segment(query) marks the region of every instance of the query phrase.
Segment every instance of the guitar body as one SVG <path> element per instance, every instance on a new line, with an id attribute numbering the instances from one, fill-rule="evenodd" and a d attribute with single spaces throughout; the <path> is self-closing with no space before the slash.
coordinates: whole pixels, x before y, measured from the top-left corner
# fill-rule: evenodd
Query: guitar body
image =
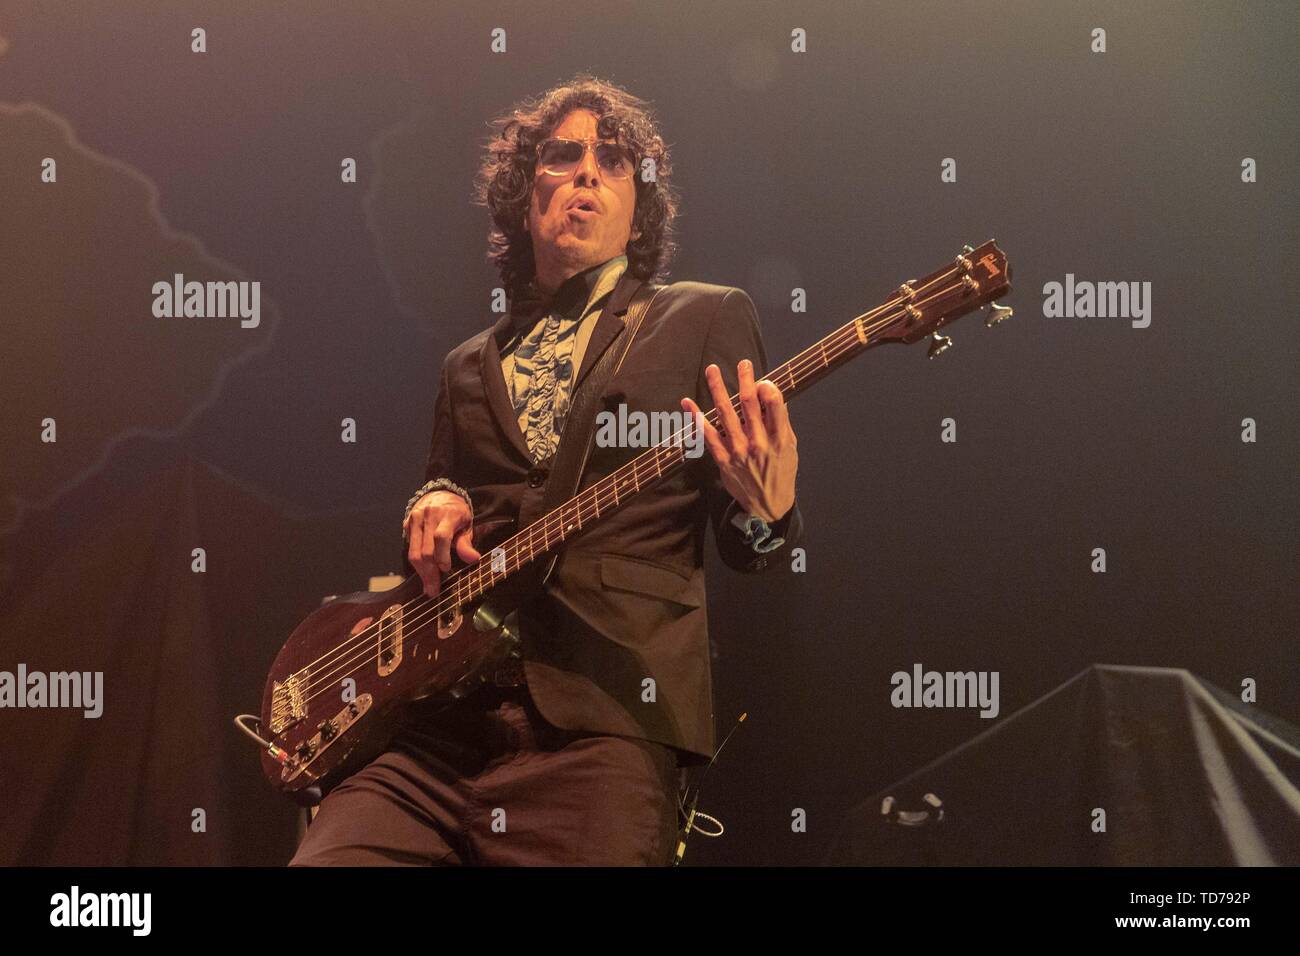
<path id="1" fill-rule="evenodd" d="M 553 556 L 543 570 L 509 579 L 470 606 L 435 613 L 435 604 L 424 597 L 420 576 L 413 575 L 388 592 L 360 592 L 339 596 L 311 614 L 294 630 L 271 667 L 262 702 L 261 723 L 277 746 L 262 753 L 263 771 L 271 785 L 302 805 L 316 804 L 334 785 L 381 753 L 391 740 L 408 701 L 429 698 L 451 703 L 482 685 L 501 662 L 518 655 L 519 635 L 511 628 L 509 614 L 538 587 L 555 562 Z"/>

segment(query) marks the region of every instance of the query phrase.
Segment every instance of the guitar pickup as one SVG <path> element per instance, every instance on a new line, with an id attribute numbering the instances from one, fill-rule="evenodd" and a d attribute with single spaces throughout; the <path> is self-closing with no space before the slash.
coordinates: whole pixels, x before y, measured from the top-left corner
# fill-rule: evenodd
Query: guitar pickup
<path id="1" fill-rule="evenodd" d="M 388 676 L 402 663 L 404 638 L 402 622 L 403 618 L 403 610 L 401 605 L 391 605 L 382 614 L 377 624 L 376 655 L 379 676 Z"/>

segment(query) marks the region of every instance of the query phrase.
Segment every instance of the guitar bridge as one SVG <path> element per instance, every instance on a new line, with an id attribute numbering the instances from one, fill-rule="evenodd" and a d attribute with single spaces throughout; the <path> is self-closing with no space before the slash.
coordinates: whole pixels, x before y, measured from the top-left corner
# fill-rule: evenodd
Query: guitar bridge
<path id="1" fill-rule="evenodd" d="M 286 728 L 304 717 L 306 713 L 304 690 L 307 684 L 308 671 L 304 669 L 290 675 L 283 684 L 278 682 L 273 684 L 271 709 L 270 731 L 274 734 L 278 734 Z"/>

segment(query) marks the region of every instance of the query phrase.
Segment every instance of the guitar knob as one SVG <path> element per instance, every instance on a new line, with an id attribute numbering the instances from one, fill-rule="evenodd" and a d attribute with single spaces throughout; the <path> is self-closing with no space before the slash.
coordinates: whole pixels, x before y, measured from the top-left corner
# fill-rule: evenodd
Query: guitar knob
<path id="1" fill-rule="evenodd" d="M 941 335 L 936 331 L 932 333 L 932 341 L 928 350 L 928 358 L 932 359 L 952 346 L 952 341 L 951 337 Z"/>
<path id="2" fill-rule="evenodd" d="M 992 327 L 1009 318 L 1014 314 L 1014 310 L 1010 307 L 1002 306 L 996 303 L 989 303 L 990 312 L 985 321 L 986 327 Z"/>

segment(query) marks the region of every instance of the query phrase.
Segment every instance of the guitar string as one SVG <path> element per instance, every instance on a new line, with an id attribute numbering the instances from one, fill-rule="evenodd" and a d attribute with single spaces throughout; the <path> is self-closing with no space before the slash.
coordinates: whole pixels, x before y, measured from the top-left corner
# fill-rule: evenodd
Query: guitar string
<path id="1" fill-rule="evenodd" d="M 356 664 L 346 674 L 354 673 L 359 667 L 367 666 L 371 658 L 372 647 L 365 632 L 359 632 L 357 639 L 350 642 L 357 652 L 348 658 L 348 643 L 339 646 L 340 654 L 348 659 L 333 661 L 328 669 L 322 673 L 310 675 L 307 685 L 303 690 L 303 702 L 308 703 L 325 690 L 323 684 L 333 685 L 338 678 L 340 668 L 346 668 L 350 664 Z M 658 447 L 655 452 L 633 463 L 632 471 L 639 489 L 640 478 L 637 474 L 643 464 L 653 465 L 651 469 L 656 481 L 681 464 L 682 459 L 673 460 L 677 446 L 671 445 L 671 439 L 669 444 Z M 837 344 L 829 353 L 824 345 L 819 348 L 822 353 L 820 364 L 825 368 L 829 368 L 830 363 L 854 347 L 854 342 L 850 339 L 841 345 Z M 443 612 L 446 606 L 459 608 L 466 599 L 458 596 L 462 589 L 454 588 L 452 594 L 437 603 L 432 612 L 435 617 Z M 292 717 L 292 700 L 285 700 L 282 695 L 280 708 L 273 707 L 273 713 L 283 717 Z M 789 363 L 785 373 L 793 377 L 795 369 L 807 364 L 800 355 L 799 360 Z M 580 504 L 575 525 L 581 530 L 581 525 L 593 514 L 584 514 L 584 509 Z M 594 516 L 599 517 L 602 512 L 599 490 L 593 497 Z M 409 624 L 412 628 L 419 628 L 430 616 L 427 611 L 421 618 L 414 618 Z M 550 549 L 549 540 L 549 530 L 543 520 L 544 531 L 543 542 L 546 548 L 541 553 L 545 553 Z M 530 554 L 526 559 L 519 562 L 518 568 L 537 558 L 537 554 Z M 841 330 L 823 340 L 825 342 L 838 337 Z M 613 484 L 616 507 L 619 503 L 617 497 L 617 484 Z M 735 412 L 737 396 L 731 396 L 730 399 Z M 858 320 L 844 326 L 845 331 Z M 873 326 L 872 331 L 881 326 L 883 322 Z M 532 537 L 530 533 L 529 546 L 533 547 Z M 664 452 L 668 452 L 668 460 L 664 460 Z M 322 687 L 313 693 L 312 687 Z M 934 296 L 920 301 L 928 302 Z M 508 569 L 505 574 L 514 573 Z M 403 628 L 409 625 L 404 621 Z M 711 414 L 719 412 L 716 408 Z M 500 573 L 493 571 L 493 576 Z M 284 712 L 287 707 L 290 713 Z"/>
<path id="2" fill-rule="evenodd" d="M 671 461 L 673 452 L 682 446 L 673 444 L 673 440 L 683 433 L 684 429 L 669 438 L 668 443 L 658 446 L 651 454 L 641 456 L 588 489 L 592 496 L 595 507 L 593 513 L 584 513 L 584 508 L 580 506 L 575 524 L 579 526 L 593 516 L 598 517 L 603 513 L 599 494 L 612 489 L 600 487 L 608 482 L 613 488 L 616 507 L 618 503 L 617 484 L 626 483 L 626 478 L 621 482 L 611 481 L 623 471 L 631 468 L 632 480 L 639 484 L 641 478 L 638 474 L 644 465 L 650 465 L 649 472 L 655 474 L 656 481 L 681 464 L 681 460 Z M 810 367 L 809 353 L 821 352 L 813 364 L 825 367 L 852 349 L 859 339 L 854 326 L 866 317 L 901 301 L 900 297 L 852 320 L 825 338 L 816 346 L 811 347 L 787 363 L 784 368 L 777 370 L 778 374 L 767 378 L 801 375 Z M 334 660 L 325 665 L 328 669 L 318 675 L 313 673 L 303 691 L 306 695 L 303 702 L 308 702 L 323 691 L 311 691 L 323 683 L 334 684 L 338 678 L 339 667 L 345 667 L 357 661 L 369 661 L 373 647 L 370 637 L 379 629 L 379 624 L 375 624 L 358 633 L 351 639 L 326 652 L 315 662 L 294 672 L 299 673 L 309 668 L 316 668 L 319 661 L 335 652 L 346 657 L 351 649 L 360 650 L 359 656 L 355 654 L 342 661 Z M 462 591 L 473 590 L 476 584 L 463 587 L 477 568 L 471 567 L 463 570 L 457 580 L 451 583 L 452 587 L 441 594 L 432 612 L 423 607 L 425 614 L 409 621 L 403 620 L 400 626 L 418 628 L 428 622 L 431 615 L 435 618 L 448 609 L 459 607 L 473 599 L 464 596 Z M 508 576 L 551 549 L 547 544 L 541 552 L 530 553 L 535 546 L 533 529 L 542 528 L 544 546 L 549 539 L 551 529 L 550 524 L 553 517 L 562 517 L 562 512 L 572 500 L 553 511 L 520 533 L 519 538 L 527 533 L 530 552 L 527 558 L 519 561 L 514 568 L 507 567 L 505 571 L 488 571 L 489 580 L 499 575 Z M 925 304 L 958 288 L 954 286 L 918 301 L 913 298 L 907 301 L 909 305 Z M 864 330 L 864 335 L 875 331 L 904 314 L 888 316 Z M 825 343 L 838 338 L 845 332 L 851 332 L 842 344 L 836 344 L 831 352 L 827 350 Z M 950 270 L 920 288 L 927 288 L 948 277 L 954 270 Z M 422 595 L 406 603 L 403 608 L 419 604 L 422 599 L 427 603 L 430 599 Z M 719 409 L 715 408 L 703 416 L 707 420 L 719 415 Z M 729 397 L 734 411 L 738 411 L 737 406 L 738 394 Z M 562 530 L 565 524 L 562 520 L 554 530 Z M 666 451 L 669 459 L 666 463 L 663 456 Z M 358 668 L 353 667 L 347 674 L 355 672 Z"/>
<path id="3" fill-rule="evenodd" d="M 674 461 L 674 453 L 683 447 L 676 440 L 690 429 L 684 427 L 648 455 L 642 455 L 586 490 L 595 508 L 588 513 L 584 503 L 579 506 L 577 516 L 567 523 L 579 527 L 588 520 L 609 511 L 600 499 L 603 493 L 613 491 L 614 507 L 619 505 L 619 486 L 631 481 L 639 487 L 641 479 L 653 474 L 656 480 L 680 465 L 684 458 Z M 789 376 L 792 380 L 817 366 L 825 367 L 851 350 L 859 340 L 855 325 L 874 314 L 904 301 L 913 307 L 926 304 L 958 288 L 952 287 L 921 299 L 897 297 L 854 319 L 795 357 L 767 379 Z M 461 607 L 473 599 L 464 594 L 483 585 L 485 576 L 477 564 L 448 577 L 447 585 L 433 609 L 416 607 L 432 600 L 423 594 L 402 605 L 403 612 L 412 607 L 424 612 L 421 616 L 401 621 L 401 628 L 417 628 L 448 610 Z M 324 672 L 313 673 L 304 691 L 306 703 L 321 692 L 312 689 L 326 682 L 331 685 L 337 682 L 338 669 L 359 660 L 369 660 L 373 646 L 371 638 L 381 631 L 381 621 L 370 625 L 295 673 L 310 669 L 317 670 L 321 661 L 333 654 L 348 659 L 328 661 Z M 516 537 L 528 536 L 528 556 L 511 567 L 508 559 L 504 572 L 488 568 L 486 575 L 488 583 L 498 576 L 508 576 L 549 551 L 548 541 L 552 531 L 563 531 L 566 521 L 563 511 L 572 503 L 572 499 L 523 530 Z M 884 318 L 864 330 L 864 334 L 872 333 L 905 314 L 901 312 Z M 956 269 L 949 269 L 917 290 L 927 289 L 951 276 Z M 716 408 L 701 415 L 716 427 L 721 411 Z M 544 549 L 536 554 L 534 538 L 540 528 Z M 729 397 L 734 411 L 739 413 L 738 394 Z M 840 338 L 846 340 L 827 349 L 827 343 Z M 516 555 L 523 549 L 521 540 L 514 548 Z M 348 654 L 353 649 L 361 651 L 360 656 Z M 552 518 L 561 519 L 552 529 Z"/>

